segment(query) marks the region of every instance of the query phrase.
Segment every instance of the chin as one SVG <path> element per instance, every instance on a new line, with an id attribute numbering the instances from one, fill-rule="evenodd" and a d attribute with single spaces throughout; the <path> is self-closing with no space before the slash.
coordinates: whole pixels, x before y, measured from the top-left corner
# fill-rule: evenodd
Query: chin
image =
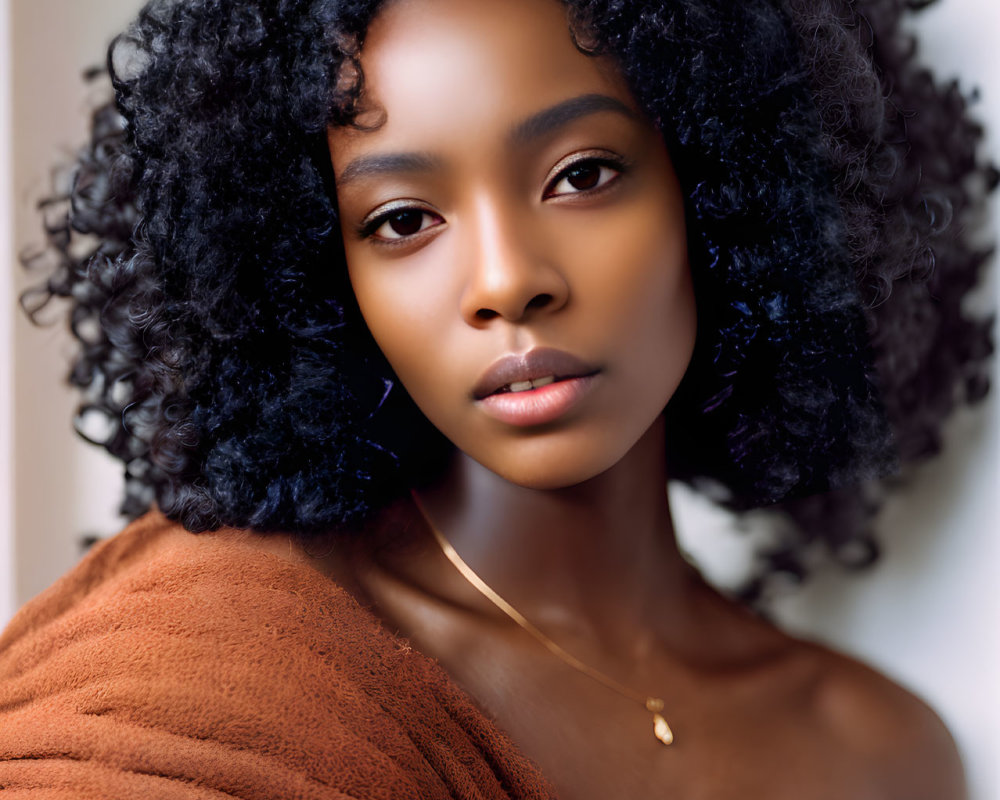
<path id="1" fill-rule="evenodd" d="M 629 445 L 606 449 L 593 447 L 597 442 L 592 441 L 587 449 L 569 448 L 526 448 L 522 451 L 511 453 L 509 458 L 497 458 L 497 452 L 490 453 L 488 458 L 475 459 L 487 469 L 507 481 L 520 487 L 542 491 L 549 491 L 573 487 L 595 478 L 615 466 L 630 450 Z"/>
<path id="2" fill-rule="evenodd" d="M 520 487 L 540 491 L 550 491 L 568 488 L 583 483 L 599 474 L 603 470 L 593 473 L 575 469 L 560 473 L 529 471 L 522 473 L 510 473 L 506 474 L 497 472 L 500 477 Z"/>

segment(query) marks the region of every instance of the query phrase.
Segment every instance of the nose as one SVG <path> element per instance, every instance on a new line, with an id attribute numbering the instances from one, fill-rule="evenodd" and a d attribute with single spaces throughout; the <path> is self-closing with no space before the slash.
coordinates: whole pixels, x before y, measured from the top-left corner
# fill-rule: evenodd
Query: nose
<path id="1" fill-rule="evenodd" d="M 461 313 L 469 324 L 478 327 L 498 317 L 513 322 L 519 322 L 536 315 L 553 312 L 563 307 L 569 298 L 569 288 L 564 275 L 557 265 L 544 255 L 546 251 L 540 232 L 534 230 L 515 214 L 484 201 L 477 207 L 474 223 L 470 225 L 465 256 L 470 271 L 461 300 Z"/>

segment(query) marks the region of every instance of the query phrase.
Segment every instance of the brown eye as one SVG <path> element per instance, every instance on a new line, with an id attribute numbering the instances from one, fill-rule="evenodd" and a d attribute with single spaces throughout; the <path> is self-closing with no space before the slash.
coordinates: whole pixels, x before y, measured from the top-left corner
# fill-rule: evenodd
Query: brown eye
<path id="1" fill-rule="evenodd" d="M 391 230 L 399 236 L 410 236 L 420 231 L 423 226 L 423 222 L 424 212 L 410 209 L 398 212 L 392 215 L 386 222 Z"/>
<path id="2" fill-rule="evenodd" d="M 440 225 L 443 221 L 438 215 L 418 207 L 401 207 L 380 215 L 362 231 L 362 236 L 384 241 L 395 241 L 408 238 L 430 228 Z"/>
<path id="3" fill-rule="evenodd" d="M 574 167 L 566 173 L 565 178 L 572 187 L 578 190 L 585 190 L 593 188 L 597 185 L 601 176 L 601 167 L 597 164 L 593 162 L 589 162 Z"/>
<path id="4" fill-rule="evenodd" d="M 622 174 L 623 165 L 605 159 L 591 158 L 583 158 L 569 165 L 559 172 L 544 194 L 544 199 L 589 192 L 600 189 L 614 181 Z"/>

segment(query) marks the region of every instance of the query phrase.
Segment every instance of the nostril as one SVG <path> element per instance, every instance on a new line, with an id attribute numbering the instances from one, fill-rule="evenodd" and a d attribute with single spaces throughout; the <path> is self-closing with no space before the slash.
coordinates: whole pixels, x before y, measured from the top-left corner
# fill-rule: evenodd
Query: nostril
<path id="1" fill-rule="evenodd" d="M 475 319 L 479 322 L 487 322 L 495 318 L 500 317 L 511 320 L 520 319 L 527 312 L 534 310 L 543 309 L 553 304 L 555 300 L 554 295 L 547 293 L 539 293 L 533 297 L 523 306 L 518 303 L 512 303 L 509 309 L 499 305 L 496 309 L 486 306 L 479 308 L 475 313 Z"/>
<path id="2" fill-rule="evenodd" d="M 552 295 L 547 293 L 544 293 L 537 295 L 528 303 L 526 308 L 531 309 L 541 308 L 551 303 L 553 299 Z"/>

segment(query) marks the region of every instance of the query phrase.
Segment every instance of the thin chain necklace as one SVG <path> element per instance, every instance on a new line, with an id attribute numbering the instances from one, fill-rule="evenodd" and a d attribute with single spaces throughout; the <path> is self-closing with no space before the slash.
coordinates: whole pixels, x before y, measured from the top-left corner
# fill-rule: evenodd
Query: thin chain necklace
<path id="1" fill-rule="evenodd" d="M 433 524 L 414 492 L 412 496 L 415 504 L 444 554 L 466 581 L 521 628 L 528 633 L 553 654 L 569 666 L 604 686 L 637 703 L 653 715 L 653 731 L 655 738 L 665 745 L 670 745 L 674 739 L 672 731 L 663 715 L 664 701 L 658 697 L 644 695 L 629 688 L 569 653 L 542 632 L 493 589 L 465 562 L 446 538 Z"/>

